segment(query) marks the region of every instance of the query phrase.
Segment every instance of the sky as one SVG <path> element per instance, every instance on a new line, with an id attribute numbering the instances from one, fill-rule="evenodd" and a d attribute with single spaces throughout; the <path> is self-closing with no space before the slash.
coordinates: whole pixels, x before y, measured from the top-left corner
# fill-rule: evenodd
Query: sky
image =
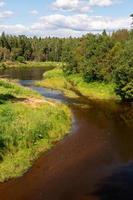
<path id="1" fill-rule="evenodd" d="M 133 12 L 133 0 L 21 0 L 23 1 L 15 0 L 0 0 L 0 33 L 4 32 L 9 34 L 13 34 L 17 35 L 24 34 L 28 36 L 40 36 L 44 37 L 48 36 L 63 37 L 70 37 L 68 36 L 76 37 L 80 36 L 89 32 L 95 33 L 103 31 L 105 28 L 109 32 L 124 28 L 130 28 L 131 20 L 130 16 Z"/>

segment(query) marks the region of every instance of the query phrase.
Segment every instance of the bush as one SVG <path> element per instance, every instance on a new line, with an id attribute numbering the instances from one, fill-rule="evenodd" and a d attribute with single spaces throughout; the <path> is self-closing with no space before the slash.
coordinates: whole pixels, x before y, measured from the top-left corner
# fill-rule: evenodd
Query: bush
<path id="1" fill-rule="evenodd" d="M 115 77 L 115 81 L 117 85 L 116 90 L 117 94 L 119 94 L 121 96 L 122 100 L 127 101 L 133 101 L 133 40 L 130 41 L 129 41 L 125 44 L 125 48 L 121 51 L 119 56 L 118 59 L 118 64 L 116 66 Z"/>
<path id="2" fill-rule="evenodd" d="M 6 69 L 6 64 L 4 63 L 0 63 L 0 69 Z"/>
<path id="3" fill-rule="evenodd" d="M 116 85 L 116 93 L 121 96 L 122 100 L 127 101 L 133 101 L 133 68 L 128 66 L 129 65 L 125 66 L 126 65 L 119 67 L 116 71 L 115 77 Z"/>
<path id="4" fill-rule="evenodd" d="M 22 56 L 18 56 L 17 59 L 17 61 L 21 63 L 25 63 L 25 58 Z"/>

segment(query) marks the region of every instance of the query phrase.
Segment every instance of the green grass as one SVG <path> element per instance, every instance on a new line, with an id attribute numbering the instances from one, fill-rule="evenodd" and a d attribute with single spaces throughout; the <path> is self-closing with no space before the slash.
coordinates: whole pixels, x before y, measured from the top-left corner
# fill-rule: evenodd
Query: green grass
<path id="1" fill-rule="evenodd" d="M 49 71 L 45 73 L 44 72 L 43 78 L 44 76 L 44 80 L 40 81 L 37 81 L 36 84 L 38 86 L 54 89 L 62 91 L 66 97 L 67 96 L 73 98 L 77 98 L 77 96 L 75 92 L 71 90 L 71 85 L 66 79 L 64 75 L 62 70 L 57 68 L 54 69 Z"/>
<path id="2" fill-rule="evenodd" d="M 80 95 L 86 96 L 92 99 L 107 100 L 113 99 L 117 99 L 119 98 L 115 93 L 115 84 L 113 83 L 97 82 L 92 82 L 88 83 L 84 81 L 82 77 L 79 75 L 71 75 L 67 77 L 68 81 L 70 81 L 74 87 L 82 94 Z"/>
<path id="3" fill-rule="evenodd" d="M 50 67 L 61 67 L 62 65 L 62 63 L 60 62 L 43 62 L 31 61 L 27 61 L 23 63 L 17 62 L 19 61 L 13 61 L 15 62 L 11 61 L 7 61 L 5 62 L 1 62 L 0 64 L 0 68 L 4 68 L 17 67 L 47 67 L 45 68 Z"/>
<path id="4" fill-rule="evenodd" d="M 34 98 L 32 97 L 38 98 L 42 98 L 38 93 L 27 88 L 22 87 L 18 85 L 17 84 L 12 82 L 8 80 L 0 79 L 0 103 L 4 103 L 4 102 L 9 100 L 9 102 L 12 98 L 12 100 L 15 99 L 13 100 L 17 99 L 16 100 L 20 98 L 27 98 L 29 97 Z"/>
<path id="5" fill-rule="evenodd" d="M 45 73 L 44 74 L 44 80 L 37 82 L 36 84 L 39 86 L 55 89 L 60 90 L 67 96 L 70 97 L 77 97 L 77 93 L 74 92 L 74 90 L 78 91 L 82 96 L 88 97 L 92 99 L 107 100 L 113 99 L 117 99 L 119 98 L 115 93 L 115 84 L 113 83 L 95 82 L 88 83 L 83 80 L 82 76 L 78 74 L 74 75 L 70 75 L 68 76 L 64 75 L 63 71 L 62 70 L 57 68 L 58 69 L 54 69 Z"/>
<path id="6" fill-rule="evenodd" d="M 33 162 L 41 153 L 46 151 L 52 147 L 55 142 L 63 138 L 68 132 L 71 126 L 71 114 L 69 108 L 62 104 L 51 103 L 43 101 L 42 97 L 36 93 L 29 89 L 26 89 L 8 81 L 4 80 L 0 80 L 0 100 L 2 97 L 0 108 L 0 182 L 23 175 L 32 165 Z M 18 99 L 21 98 L 33 99 L 42 99 L 42 103 L 37 105 L 38 104 L 28 104 Z M 12 96 L 18 100 L 16 101 L 12 101 Z M 6 96 L 6 99 L 2 98 Z"/>

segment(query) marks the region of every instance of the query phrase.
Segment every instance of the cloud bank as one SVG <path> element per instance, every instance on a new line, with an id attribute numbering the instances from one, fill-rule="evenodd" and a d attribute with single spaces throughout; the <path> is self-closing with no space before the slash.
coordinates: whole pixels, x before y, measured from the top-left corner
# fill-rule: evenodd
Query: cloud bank
<path id="1" fill-rule="evenodd" d="M 52 36 L 67 37 L 71 35 L 72 36 L 79 36 L 88 32 L 100 32 L 104 30 L 105 29 L 110 32 L 113 31 L 124 28 L 130 28 L 131 20 L 129 17 L 123 17 L 115 18 L 107 16 L 93 16 L 91 12 L 92 12 L 93 8 L 98 7 L 108 7 L 113 5 L 117 3 L 120 3 L 116 0 L 55 0 L 52 5 L 52 6 L 56 11 L 56 13 L 54 14 L 45 15 L 39 18 L 34 22 L 29 25 L 19 24 L 10 24 L 10 25 L 3 22 L 4 21 L 8 18 L 10 19 L 14 16 L 14 12 L 12 11 L 4 11 L 0 12 L 0 32 L 5 31 L 6 33 L 17 34 L 35 35 L 48 36 Z M 33 11 L 32 8 L 29 12 L 30 15 L 36 15 L 38 18 L 39 11 L 35 9 Z M 4 6 L 5 2 L 1 0 L 0 1 L 0 6 Z"/>

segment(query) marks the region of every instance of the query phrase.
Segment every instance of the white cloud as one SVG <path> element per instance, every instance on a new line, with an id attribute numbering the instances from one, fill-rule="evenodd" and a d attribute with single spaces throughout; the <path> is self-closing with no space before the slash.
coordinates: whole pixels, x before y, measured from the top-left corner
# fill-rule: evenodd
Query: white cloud
<path id="1" fill-rule="evenodd" d="M 90 6 L 102 6 L 100 7 L 106 6 L 110 6 L 114 4 L 115 2 L 116 4 L 116 0 L 90 0 L 89 2 Z"/>
<path id="2" fill-rule="evenodd" d="M 29 35 L 52 36 L 67 37 L 71 35 L 72 36 L 80 36 L 88 32 L 95 32 L 97 33 L 103 31 L 104 28 L 108 31 L 112 31 L 124 28 L 130 28 L 131 19 L 129 18 L 115 18 L 99 16 L 90 16 L 83 14 L 66 16 L 64 15 L 54 14 L 56 15 L 45 16 L 41 17 L 39 21 L 36 23 L 34 23 L 30 26 L 26 26 L 22 24 L 10 25 L 0 25 L 0 32 L 1 32 L 5 31 L 6 33 L 15 34 L 24 34 Z"/>
<path id="3" fill-rule="evenodd" d="M 110 6 L 118 2 L 118 0 L 56 0 L 53 4 L 54 8 L 66 11 L 73 11 L 80 12 L 84 13 L 90 11 L 92 7 L 97 6 L 101 7 Z"/>
<path id="4" fill-rule="evenodd" d="M 82 0 L 56 0 L 53 4 L 54 8 L 67 11 L 72 11 L 81 12 L 81 13 L 90 11 L 90 7 L 89 2 L 88 2 L 85 0 L 80 1 Z"/>
<path id="5" fill-rule="evenodd" d="M 82 13 L 87 13 L 92 11 L 94 7 L 98 6 L 99 7 L 105 7 L 110 6 L 116 3 L 121 0 L 55 0 L 54 4 L 53 2 L 53 7 L 57 10 L 69 11 L 74 12 L 70 15 L 63 14 L 55 14 L 43 16 L 36 22 L 31 24 L 32 25 L 28 26 L 21 24 L 15 24 L 9 25 L 0 23 L 0 32 L 1 32 L 5 31 L 6 33 L 15 34 L 37 35 L 44 36 L 52 36 L 67 37 L 71 35 L 72 36 L 80 36 L 88 32 L 97 32 L 95 33 L 101 32 L 104 28 L 108 31 L 116 30 L 118 29 L 125 28 L 129 28 L 131 22 L 129 18 L 117 18 L 98 16 L 89 16 L 88 14 L 84 14 Z M 14 13 L 11 11 L 1 11 L 0 14 L 0 22 L 5 19 L 10 18 Z M 39 15 L 38 11 L 35 9 L 30 11 L 29 12 L 30 15 Z M 3 7 L 5 3 L 5 0 L 0 0 L 0 7 Z"/>
<path id="6" fill-rule="evenodd" d="M 0 25 L 0 33 L 4 32 L 3 31 L 9 34 L 23 34 L 27 32 L 28 34 L 29 28 L 21 24 L 16 24 L 14 25 Z"/>
<path id="7" fill-rule="evenodd" d="M 104 29 L 109 30 L 107 31 L 116 30 L 122 28 L 129 28 L 130 26 L 130 18 L 117 18 L 115 19 L 110 17 L 94 16 L 89 16 L 85 14 L 73 15 L 67 16 L 59 14 L 57 14 L 53 15 L 45 16 L 41 17 L 39 22 L 32 25 L 31 28 L 34 30 L 39 30 L 44 31 L 47 29 L 51 30 L 66 29 L 77 31 L 100 31 Z"/>
<path id="8" fill-rule="evenodd" d="M 1 32 L 5 31 L 6 33 L 15 34 L 24 34 L 32 36 L 34 35 L 43 36 L 54 36 L 58 37 L 79 36 L 88 32 L 93 32 L 98 33 L 104 30 L 105 28 L 108 32 L 124 28 L 130 28 L 131 20 L 130 18 L 117 18 L 98 16 L 89 16 L 85 14 L 80 14 L 70 15 L 66 16 L 62 14 L 52 14 L 54 15 L 49 15 L 41 17 L 38 22 L 34 23 L 29 26 L 28 26 L 21 24 L 7 25 L 1 24 L 0 27 L 0 32 Z M 6 16 L 7 18 L 7 15 L 3 15 L 4 17 Z"/>
<path id="9" fill-rule="evenodd" d="M 38 15 L 38 11 L 36 10 L 31 10 L 29 13 L 32 15 Z"/>
<path id="10" fill-rule="evenodd" d="M 5 2 L 4 1 L 0 1 L 0 8 L 2 8 L 5 4 Z"/>
<path id="11" fill-rule="evenodd" d="M 14 13 L 11 11 L 2 11 L 4 12 L 0 12 L 0 21 L 1 19 L 10 18 Z"/>

